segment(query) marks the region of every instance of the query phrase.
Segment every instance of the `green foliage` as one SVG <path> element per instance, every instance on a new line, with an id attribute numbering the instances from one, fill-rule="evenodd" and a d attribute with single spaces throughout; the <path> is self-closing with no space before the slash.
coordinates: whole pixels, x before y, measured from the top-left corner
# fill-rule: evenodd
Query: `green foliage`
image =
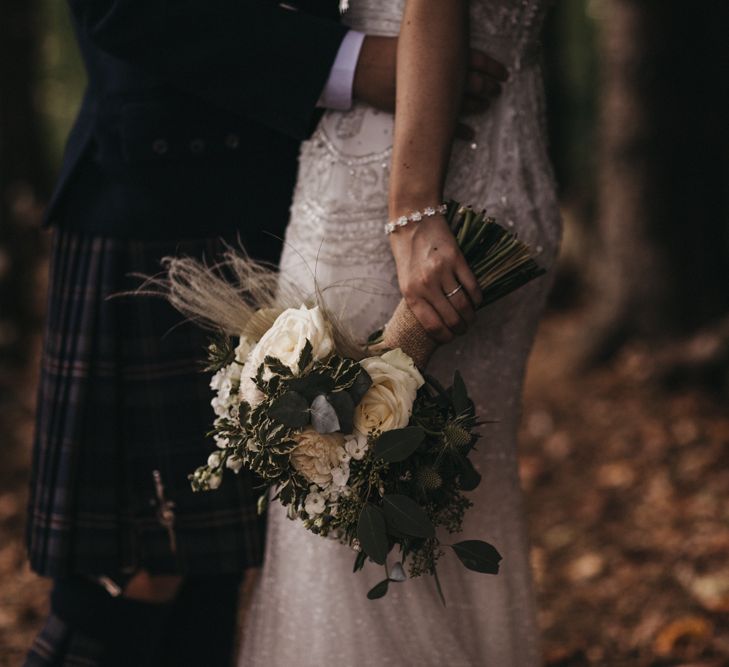
<path id="1" fill-rule="evenodd" d="M 375 600 L 384 597 L 387 593 L 390 581 L 389 579 L 385 579 L 374 586 L 367 594 L 367 598 L 371 600 Z"/>
<path id="2" fill-rule="evenodd" d="M 466 568 L 477 572 L 491 574 L 497 574 L 499 570 L 499 564 L 502 558 L 496 549 L 491 545 L 485 542 L 477 540 L 468 540 L 453 544 L 451 547 Z"/>
<path id="3" fill-rule="evenodd" d="M 381 509 L 371 504 L 366 504 L 362 509 L 357 527 L 357 537 L 365 553 L 375 562 L 379 564 L 384 564 L 389 550 L 386 528 L 385 517 Z"/>
<path id="4" fill-rule="evenodd" d="M 382 505 L 387 524 L 401 533 L 414 537 L 429 538 L 435 536 L 435 529 L 424 509 L 416 502 L 408 496 L 397 494 L 392 494 L 383 496 Z"/>
<path id="5" fill-rule="evenodd" d="M 309 404 L 305 397 L 294 391 L 287 391 L 271 403 L 268 414 L 272 418 L 291 428 L 301 428 L 308 424 L 310 419 Z"/>
<path id="6" fill-rule="evenodd" d="M 405 427 L 384 432 L 377 440 L 374 451 L 374 456 L 381 458 L 387 462 L 394 463 L 403 461 L 413 454 L 423 441 L 425 437 L 425 433 L 420 427 Z"/>

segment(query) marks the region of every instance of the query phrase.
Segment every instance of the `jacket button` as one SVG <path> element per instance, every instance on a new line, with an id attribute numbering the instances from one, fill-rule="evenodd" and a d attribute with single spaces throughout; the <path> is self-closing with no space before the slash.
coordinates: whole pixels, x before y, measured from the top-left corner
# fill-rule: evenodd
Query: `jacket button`
<path id="1" fill-rule="evenodd" d="M 240 139 L 238 134 L 234 133 L 230 133 L 226 135 L 224 142 L 226 147 L 231 150 L 235 150 L 239 147 Z"/>
<path id="2" fill-rule="evenodd" d="M 205 144 L 204 140 L 198 138 L 191 141 L 189 145 L 190 151 L 194 154 L 199 154 L 203 152 L 205 148 Z"/>
<path id="3" fill-rule="evenodd" d="M 159 155 L 163 155 L 167 153 L 169 148 L 168 143 L 165 139 L 160 138 L 153 141 L 152 146 L 152 150 L 155 154 Z"/>

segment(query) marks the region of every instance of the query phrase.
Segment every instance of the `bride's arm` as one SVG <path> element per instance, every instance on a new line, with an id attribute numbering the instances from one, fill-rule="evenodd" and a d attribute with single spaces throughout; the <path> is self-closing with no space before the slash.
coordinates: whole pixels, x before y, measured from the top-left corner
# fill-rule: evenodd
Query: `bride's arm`
<path id="1" fill-rule="evenodd" d="M 394 143 L 390 177 L 389 212 L 392 219 L 429 206 L 435 207 L 443 201 L 443 188 L 466 76 L 468 52 L 468 0 L 407 0 L 397 51 L 397 77 Z M 440 342 L 447 342 L 457 333 L 462 333 L 474 317 L 474 309 L 481 301 L 480 290 L 442 215 L 436 215 L 397 229 L 390 236 L 401 291 L 412 311 L 427 331 Z M 460 284 L 464 287 L 449 299 L 444 296 Z"/>

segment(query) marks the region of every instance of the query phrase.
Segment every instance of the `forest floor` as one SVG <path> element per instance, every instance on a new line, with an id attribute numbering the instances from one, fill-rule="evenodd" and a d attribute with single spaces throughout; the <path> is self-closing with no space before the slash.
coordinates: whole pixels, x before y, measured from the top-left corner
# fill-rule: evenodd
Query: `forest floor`
<path id="1" fill-rule="evenodd" d="M 546 664 L 550 667 L 612 666 L 659 667 L 727 667 L 729 659 L 729 414 L 725 405 L 694 389 L 665 391 L 654 380 L 652 351 L 638 347 L 627 348 L 611 366 L 588 372 L 575 371 L 575 353 L 584 335 L 584 313 L 577 310 L 550 314 L 542 324 L 529 368 L 521 443 L 521 471 L 528 504 Z M 29 464 L 35 376 L 0 379 L 0 417 L 2 444 L 0 467 L 0 666 L 20 664 L 23 654 L 45 616 L 48 584 L 28 571 L 22 541 Z"/>

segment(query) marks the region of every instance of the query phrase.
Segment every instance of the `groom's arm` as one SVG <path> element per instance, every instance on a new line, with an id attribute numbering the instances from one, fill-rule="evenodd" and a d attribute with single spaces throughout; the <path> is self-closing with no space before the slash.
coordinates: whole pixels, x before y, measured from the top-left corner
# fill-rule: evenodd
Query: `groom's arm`
<path id="1" fill-rule="evenodd" d="M 206 99 L 217 106 L 241 113 L 286 134 L 299 138 L 305 137 L 310 130 L 317 104 L 328 80 L 347 28 L 332 20 L 285 8 L 264 0 L 78 0 L 68 0 L 80 28 L 101 51 L 151 72 L 177 87 Z"/>

